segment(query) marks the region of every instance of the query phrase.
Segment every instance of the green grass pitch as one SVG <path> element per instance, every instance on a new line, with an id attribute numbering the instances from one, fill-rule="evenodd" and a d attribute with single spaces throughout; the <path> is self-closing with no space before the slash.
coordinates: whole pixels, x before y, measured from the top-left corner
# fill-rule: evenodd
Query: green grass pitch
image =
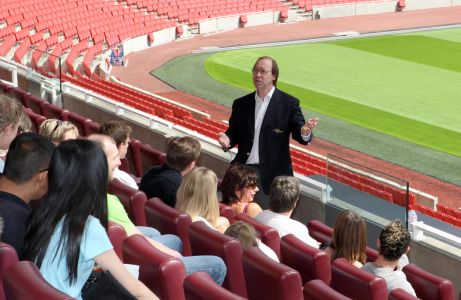
<path id="1" fill-rule="evenodd" d="M 426 147 L 461 157 L 461 60 L 459 56 L 461 52 L 461 29 L 456 29 L 433 31 L 342 40 L 265 48 L 259 48 L 220 52 L 208 57 L 205 63 L 205 68 L 211 78 L 244 90 L 253 90 L 250 70 L 256 58 L 263 55 L 273 56 L 278 62 L 281 71 L 278 87 L 300 98 L 301 106 L 311 111 L 316 112 Z"/>

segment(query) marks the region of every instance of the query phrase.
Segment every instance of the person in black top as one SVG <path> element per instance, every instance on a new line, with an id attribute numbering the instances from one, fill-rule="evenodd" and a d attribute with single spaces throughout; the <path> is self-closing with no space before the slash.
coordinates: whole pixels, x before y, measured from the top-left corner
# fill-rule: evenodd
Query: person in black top
<path id="1" fill-rule="evenodd" d="M 20 256 L 23 247 L 28 221 L 32 210 L 29 204 L 30 201 L 42 198 L 46 193 L 48 189 L 48 182 L 47 173 L 50 161 L 55 147 L 54 144 L 45 138 L 35 133 L 25 133 L 17 136 L 12 142 L 7 153 L 4 172 L 0 179 L 0 214 L 4 221 L 4 228 L 2 236 L 2 241 L 14 247 Z"/>
<path id="2" fill-rule="evenodd" d="M 192 137 L 186 136 L 184 137 L 176 137 L 170 140 L 167 147 L 166 163 L 162 166 L 155 166 L 148 170 L 141 180 L 140 186 L 140 190 L 144 192 L 148 198 L 157 197 L 171 207 L 175 207 L 176 201 L 176 193 L 183 178 L 188 172 L 194 168 L 200 154 L 201 146 L 198 140 Z"/>

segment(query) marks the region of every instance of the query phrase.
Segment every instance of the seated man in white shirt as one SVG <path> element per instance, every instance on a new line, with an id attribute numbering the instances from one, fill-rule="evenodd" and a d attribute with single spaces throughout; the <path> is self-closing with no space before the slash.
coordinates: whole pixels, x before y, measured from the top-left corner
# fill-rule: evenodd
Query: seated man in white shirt
<path id="1" fill-rule="evenodd" d="M 302 241 L 311 246 L 316 248 L 320 247 L 317 241 L 310 237 L 307 227 L 303 224 L 290 218 L 292 213 L 298 202 L 300 194 L 299 183 L 296 178 L 289 176 L 278 176 L 273 180 L 270 188 L 268 210 L 264 210 L 254 218 L 256 220 L 277 230 L 281 238 L 282 237 L 288 234 L 292 234 Z"/>

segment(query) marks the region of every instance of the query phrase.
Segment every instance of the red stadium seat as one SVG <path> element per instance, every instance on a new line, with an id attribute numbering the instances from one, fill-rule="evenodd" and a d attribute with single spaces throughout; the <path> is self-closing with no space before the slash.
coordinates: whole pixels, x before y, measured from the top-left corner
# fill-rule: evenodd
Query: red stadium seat
<path id="1" fill-rule="evenodd" d="M 352 265 L 352 264 L 341 258 L 333 261 L 332 266 L 332 276 L 331 287 L 342 294 L 355 300 L 376 300 L 387 299 L 388 293 L 386 283 L 384 279 L 376 277 L 370 273 L 367 272 Z"/>
<path id="2" fill-rule="evenodd" d="M 420 268 L 414 264 L 410 263 L 402 269 L 410 283 L 413 287 L 415 291 L 417 296 L 423 299 L 427 299 L 450 300 L 455 298 L 454 288 L 452 282 L 444 278 L 437 276 L 426 271 Z"/>
<path id="3" fill-rule="evenodd" d="M 109 183 L 109 187 L 108 189 L 109 193 L 116 195 L 119 199 L 123 205 L 128 215 L 134 224 L 138 226 L 146 226 L 146 218 L 144 210 L 144 206 L 147 201 L 146 195 L 142 191 L 134 189 L 122 183 L 118 179 L 114 179 Z"/>
<path id="4" fill-rule="evenodd" d="M 301 278 L 298 272 L 289 267 L 274 261 L 268 257 L 257 247 L 251 247 L 244 252 L 242 259 L 243 269 L 248 292 L 248 299 L 298 300 L 303 299 Z"/>
<path id="5" fill-rule="evenodd" d="M 169 300 L 184 299 L 184 294 L 183 283 L 186 276 L 184 265 L 179 259 L 166 254 L 158 250 L 154 247 L 141 235 L 134 235 L 127 238 L 123 243 L 123 253 L 124 263 L 130 264 L 139 265 L 139 280 L 141 281 L 161 299 Z"/>
<path id="6" fill-rule="evenodd" d="M 229 206 L 222 203 L 219 203 L 220 215 L 227 218 L 228 219 L 230 224 L 231 224 L 234 222 L 235 214 L 232 208 Z"/>
<path id="7" fill-rule="evenodd" d="M 331 288 L 331 287 L 321 280 L 317 279 L 307 282 L 304 286 L 303 291 L 303 295 L 305 300 L 322 300 L 326 299 L 331 300 L 345 300 L 352 299 L 345 296 Z"/>
<path id="8" fill-rule="evenodd" d="M 107 233 L 115 252 L 122 261 L 123 261 L 122 247 L 123 241 L 127 238 L 127 234 L 124 228 L 120 225 L 113 222 L 109 222 Z"/>
<path id="9" fill-rule="evenodd" d="M 11 266 L 19 261 L 18 256 L 15 249 L 10 245 L 2 242 L 0 242 L 0 300 L 6 300 L 3 287 L 3 276 L 6 270 Z"/>
<path id="10" fill-rule="evenodd" d="M 331 265 L 329 256 L 325 252 L 310 246 L 306 244 L 291 234 L 288 234 L 281 239 L 281 262 L 286 265 L 298 271 L 301 276 L 303 284 L 315 279 L 320 279 L 327 285 L 329 285 L 331 281 Z"/>
<path id="11" fill-rule="evenodd" d="M 406 292 L 402 289 L 398 288 L 399 289 L 394 289 L 389 295 L 389 296 L 388 300 L 412 300 L 421 299 Z"/>
<path id="12" fill-rule="evenodd" d="M 227 266 L 227 272 L 223 285 L 226 289 L 243 297 L 247 297 L 247 293 L 241 260 L 242 258 L 242 248 L 238 240 L 225 235 L 211 228 L 203 222 L 199 221 L 191 224 L 188 229 L 189 238 L 192 252 L 193 255 L 213 255 L 221 257 Z"/>
<path id="13" fill-rule="evenodd" d="M 172 234 L 176 235 L 181 239 L 183 248 L 181 253 L 185 256 L 190 256 L 192 253 L 189 240 L 188 229 L 192 221 L 189 215 L 184 213 L 181 213 L 177 210 L 167 205 L 159 198 L 150 198 L 145 205 L 145 213 L 147 226 L 155 228 L 163 234 Z"/>
<path id="14" fill-rule="evenodd" d="M 7 270 L 6 271 L 3 277 L 3 282 L 6 299 L 11 300 L 27 300 L 31 299 L 38 300 L 62 300 L 73 299 L 73 298 L 58 290 L 49 284 L 41 275 L 38 268 L 32 262 L 26 261 L 21 261 L 16 263 Z"/>
<path id="15" fill-rule="evenodd" d="M 203 272 L 196 272 L 186 277 L 184 282 L 184 286 L 185 298 L 188 300 L 241 300 L 246 299 L 235 294 L 218 285 L 207 273 Z"/>

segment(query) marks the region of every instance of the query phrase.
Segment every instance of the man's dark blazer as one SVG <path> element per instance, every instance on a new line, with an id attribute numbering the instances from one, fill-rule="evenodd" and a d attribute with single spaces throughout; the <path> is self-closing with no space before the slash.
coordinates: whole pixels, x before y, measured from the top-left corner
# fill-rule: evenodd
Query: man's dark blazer
<path id="1" fill-rule="evenodd" d="M 312 138 L 312 133 L 308 142 L 302 140 L 301 133 L 301 128 L 305 122 L 302 112 L 299 105 L 299 100 L 277 89 L 275 89 L 266 112 L 261 128 L 259 143 L 259 165 L 261 176 L 261 181 L 264 193 L 268 194 L 272 180 L 277 176 L 282 175 L 293 176 L 293 172 L 289 148 L 289 139 L 291 133 L 292 138 L 302 144 L 308 144 Z M 232 108 L 232 112 L 229 122 L 229 127 L 225 134 L 230 138 L 230 144 L 231 148 L 238 145 L 238 152 L 233 162 L 237 162 L 245 164 L 249 156 L 253 143 L 255 119 L 255 91 L 234 101 Z"/>

